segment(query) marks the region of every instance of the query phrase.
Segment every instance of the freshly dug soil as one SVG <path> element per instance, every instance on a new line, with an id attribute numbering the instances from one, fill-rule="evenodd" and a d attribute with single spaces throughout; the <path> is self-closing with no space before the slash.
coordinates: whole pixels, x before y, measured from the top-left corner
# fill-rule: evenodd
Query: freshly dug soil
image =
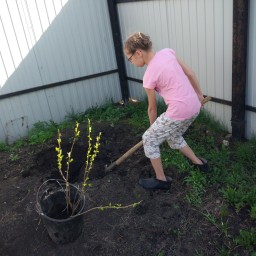
<path id="1" fill-rule="evenodd" d="M 144 256 L 161 256 L 220 255 L 221 247 L 225 248 L 223 238 L 217 227 L 213 225 L 203 216 L 201 212 L 186 201 L 185 196 L 188 189 L 184 183 L 185 174 L 174 168 L 167 169 L 165 173 L 173 178 L 171 191 L 146 191 L 138 185 L 138 180 L 142 177 L 152 177 L 154 173 L 149 161 L 145 156 L 142 148 L 113 170 L 105 172 L 104 167 L 114 161 L 141 140 L 141 136 L 137 136 L 131 133 L 131 127 L 123 121 L 116 125 L 109 123 L 93 123 L 95 134 L 100 130 L 102 134 L 100 152 L 95 161 L 93 169 L 90 175 L 90 181 L 93 186 L 89 188 L 86 198 L 86 208 L 108 205 L 109 203 L 126 205 L 136 202 L 142 201 L 138 207 L 118 210 L 92 211 L 84 215 L 84 225 L 82 235 L 73 243 L 62 245 L 57 245 L 51 241 L 40 217 L 35 208 L 37 190 L 44 181 L 50 178 L 59 178 L 55 148 L 57 144 L 56 137 L 41 146 L 27 146 L 20 149 L 16 154 L 18 159 L 14 159 L 9 153 L 0 152 L 0 256 L 7 256 L 102 256 Z M 75 184 L 81 183 L 83 175 L 83 167 L 87 149 L 86 126 L 81 125 L 81 138 L 74 147 L 73 162 L 71 166 L 72 172 L 70 178 L 71 182 Z M 211 212 L 219 212 L 222 202 L 217 196 L 217 189 L 213 188 L 206 193 L 203 204 Z M 65 151 L 69 150 L 73 132 L 72 128 L 62 131 L 62 146 Z M 234 217 L 233 221 L 239 225 L 244 221 Z M 236 248 L 235 252 L 239 255 L 247 255 Z"/>

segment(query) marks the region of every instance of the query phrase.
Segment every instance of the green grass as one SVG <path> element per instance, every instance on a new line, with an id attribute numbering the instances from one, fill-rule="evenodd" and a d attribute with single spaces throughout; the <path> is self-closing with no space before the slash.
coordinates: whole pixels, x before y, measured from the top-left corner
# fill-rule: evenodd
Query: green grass
<path id="1" fill-rule="evenodd" d="M 228 240 L 227 245 L 219 249 L 220 255 L 232 255 L 232 249 L 236 246 L 241 246 L 253 252 L 256 246 L 255 228 L 239 229 L 239 235 L 232 237 L 229 232 L 230 225 L 233 224 L 228 222 L 230 208 L 235 209 L 237 215 L 243 210 L 248 210 L 248 221 L 255 221 L 256 217 L 256 139 L 246 142 L 231 142 L 230 147 L 223 146 L 221 141 L 228 133 L 224 125 L 218 122 L 209 114 L 205 111 L 201 111 L 200 115 L 186 133 L 184 137 L 196 154 L 205 157 L 209 162 L 211 173 L 208 175 L 203 174 L 193 168 L 183 155 L 179 151 L 171 150 L 166 142 L 161 147 L 161 154 L 164 168 L 175 166 L 181 173 L 185 174 L 184 183 L 184 189 L 186 189 L 186 194 L 184 198 L 193 208 L 200 210 L 204 219 L 219 229 L 220 234 Z M 32 145 L 43 144 L 56 135 L 58 129 L 63 129 L 74 126 L 75 121 L 81 122 L 87 122 L 88 117 L 92 121 L 103 122 L 107 121 L 114 124 L 123 119 L 127 120 L 134 128 L 132 132 L 136 134 L 141 134 L 149 127 L 149 123 L 147 115 L 147 101 L 123 106 L 109 103 L 102 107 L 93 108 L 88 110 L 83 113 L 70 113 L 66 118 L 65 122 L 59 124 L 52 122 L 40 122 L 36 123 L 26 139 L 16 141 L 11 147 L 0 142 L 0 151 L 6 151 L 11 152 L 10 160 L 15 161 L 19 159 L 19 155 L 15 150 L 27 144 Z M 212 187 L 216 188 L 215 192 L 223 203 L 218 217 L 204 209 L 203 199 L 208 197 L 207 190 Z M 165 106 L 162 102 L 158 104 L 158 115 L 165 110 Z M 157 255 L 162 255 L 161 250 Z"/>
<path id="2" fill-rule="evenodd" d="M 0 142 L 0 152 L 5 152 L 9 150 L 9 149 L 8 145 L 4 144 L 6 143 Z"/>

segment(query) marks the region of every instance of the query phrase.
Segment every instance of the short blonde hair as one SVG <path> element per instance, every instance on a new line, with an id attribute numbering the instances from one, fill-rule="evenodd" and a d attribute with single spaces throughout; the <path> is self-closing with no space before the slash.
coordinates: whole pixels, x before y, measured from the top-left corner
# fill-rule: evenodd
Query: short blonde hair
<path id="1" fill-rule="evenodd" d="M 127 38 L 124 44 L 124 49 L 125 49 L 130 53 L 132 54 L 136 52 L 137 49 L 141 49 L 146 51 L 151 50 L 152 46 L 152 43 L 149 36 L 144 34 L 140 32 L 135 32 L 137 33 L 134 33 Z"/>

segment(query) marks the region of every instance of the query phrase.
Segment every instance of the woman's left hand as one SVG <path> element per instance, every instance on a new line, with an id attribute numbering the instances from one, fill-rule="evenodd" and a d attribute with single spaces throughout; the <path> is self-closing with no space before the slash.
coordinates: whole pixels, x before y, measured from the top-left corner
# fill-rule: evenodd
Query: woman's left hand
<path id="1" fill-rule="evenodd" d="M 198 95 L 199 100 L 201 103 L 203 107 L 202 101 L 203 103 L 204 97 L 203 95 Z"/>

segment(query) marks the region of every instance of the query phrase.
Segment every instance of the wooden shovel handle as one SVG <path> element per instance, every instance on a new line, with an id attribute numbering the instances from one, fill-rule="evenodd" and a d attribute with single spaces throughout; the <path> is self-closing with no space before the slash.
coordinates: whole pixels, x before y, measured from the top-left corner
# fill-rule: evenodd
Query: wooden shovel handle
<path id="1" fill-rule="evenodd" d="M 141 147 L 142 147 L 143 143 L 143 141 L 141 141 L 138 143 L 129 150 L 126 153 L 116 160 L 116 165 L 119 165 L 120 164 L 126 159 L 130 156 Z"/>
<path id="2" fill-rule="evenodd" d="M 108 171 L 112 169 L 116 166 L 120 164 L 126 159 L 130 156 L 141 147 L 142 147 L 143 143 L 143 141 L 141 141 L 138 143 L 129 150 L 114 162 L 109 166 L 105 166 L 105 170 Z"/>

